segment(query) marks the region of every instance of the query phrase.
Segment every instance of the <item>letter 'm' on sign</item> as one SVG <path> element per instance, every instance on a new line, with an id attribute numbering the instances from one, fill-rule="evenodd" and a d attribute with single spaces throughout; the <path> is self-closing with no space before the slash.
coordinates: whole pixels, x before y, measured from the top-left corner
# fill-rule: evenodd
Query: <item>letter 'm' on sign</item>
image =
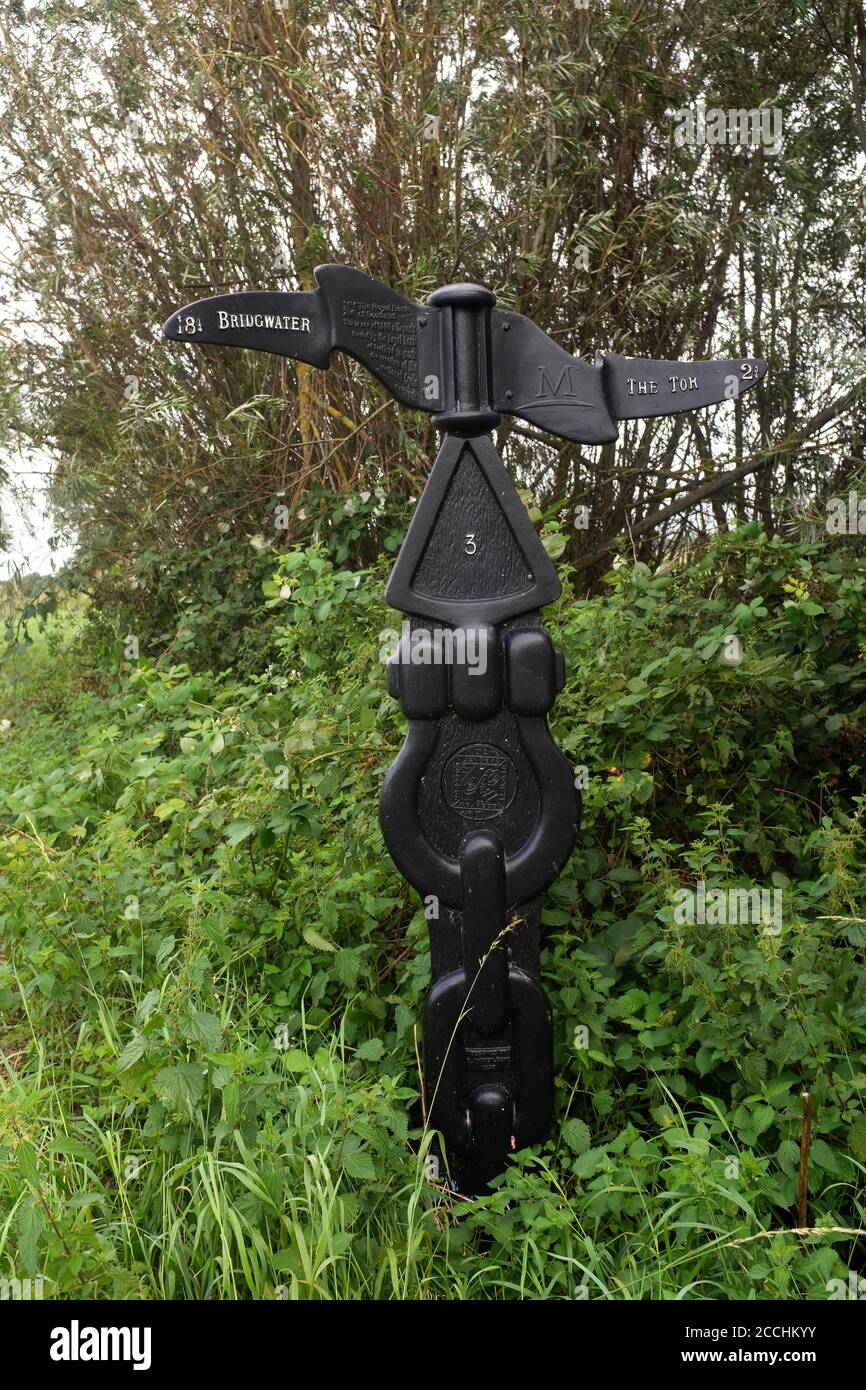
<path id="1" fill-rule="evenodd" d="M 538 390 L 535 398 L 539 398 L 551 395 L 556 396 L 560 395 L 565 384 L 565 394 L 572 395 L 574 391 L 571 376 L 571 367 L 567 365 L 563 367 L 555 385 L 548 375 L 545 367 L 541 364 L 538 368 L 540 377 Z"/>

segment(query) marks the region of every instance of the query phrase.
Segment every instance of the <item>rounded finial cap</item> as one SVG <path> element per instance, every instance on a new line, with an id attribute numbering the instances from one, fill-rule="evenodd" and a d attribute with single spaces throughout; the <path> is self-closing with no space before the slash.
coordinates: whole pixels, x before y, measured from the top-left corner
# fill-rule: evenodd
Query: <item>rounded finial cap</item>
<path id="1" fill-rule="evenodd" d="M 453 284 L 440 288 L 429 295 L 426 302 L 433 306 L 440 307 L 446 305 L 462 305 L 468 307 L 486 307 L 496 305 L 496 296 L 491 291 L 480 285 L 470 282 Z"/>

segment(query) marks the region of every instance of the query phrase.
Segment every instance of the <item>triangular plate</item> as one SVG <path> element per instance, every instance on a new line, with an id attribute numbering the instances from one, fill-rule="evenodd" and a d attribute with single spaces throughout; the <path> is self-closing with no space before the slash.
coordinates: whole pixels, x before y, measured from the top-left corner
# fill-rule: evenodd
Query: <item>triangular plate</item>
<path id="1" fill-rule="evenodd" d="M 389 605 L 405 613 L 441 620 L 455 626 L 495 623 L 538 609 L 558 598 L 561 589 L 556 572 L 489 436 L 466 439 L 446 434 L 384 593 Z"/>

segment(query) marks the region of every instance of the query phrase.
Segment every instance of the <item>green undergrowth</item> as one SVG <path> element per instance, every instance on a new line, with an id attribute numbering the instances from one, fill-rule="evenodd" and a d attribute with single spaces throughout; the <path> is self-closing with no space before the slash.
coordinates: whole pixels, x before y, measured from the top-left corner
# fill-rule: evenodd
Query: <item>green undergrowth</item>
<path id="1" fill-rule="evenodd" d="M 258 601 L 274 641 L 268 668 L 204 673 L 171 656 L 130 658 L 127 636 L 98 666 L 62 624 L 4 656 L 0 772 L 0 1277 L 44 1278 L 45 1296 L 95 1298 L 821 1298 L 864 1265 L 866 947 L 866 579 L 853 545 L 791 545 L 748 524 L 662 576 L 632 565 L 612 570 L 609 597 L 575 602 L 568 587 L 545 621 L 566 654 L 569 680 L 555 711 L 554 734 L 586 787 L 577 850 L 547 900 L 543 973 L 556 1024 L 557 1111 L 550 1143 L 517 1157 L 490 1196 L 469 1203 L 437 1189 L 419 1113 L 416 1027 L 430 974 L 424 914 L 384 852 L 376 814 L 381 781 L 402 740 L 403 723 L 385 688 L 381 634 L 395 623 L 382 601 L 382 571 L 343 572 L 316 546 L 278 558 Z M 718 903 L 719 891 L 764 889 L 779 913 L 758 921 L 683 920 L 684 889 Z M 803 1090 L 812 1108 L 807 1234 L 796 1234 Z"/>

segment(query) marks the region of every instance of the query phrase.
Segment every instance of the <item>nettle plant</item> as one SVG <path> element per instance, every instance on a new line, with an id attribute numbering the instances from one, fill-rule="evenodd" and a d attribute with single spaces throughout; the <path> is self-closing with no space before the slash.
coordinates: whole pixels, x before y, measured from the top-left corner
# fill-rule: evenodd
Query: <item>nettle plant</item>
<path id="1" fill-rule="evenodd" d="M 776 1153 L 765 1190 L 781 1208 L 793 1203 L 800 1124 L 800 1089 L 810 1089 L 826 1135 L 811 1146 L 815 1171 L 839 1180 L 857 1169 L 836 1144 L 865 1161 L 863 947 L 866 943 L 863 765 L 866 677 L 862 657 L 866 583 L 855 553 L 825 545 L 797 547 L 750 525 L 717 540 L 686 569 L 655 577 L 641 566 L 611 572 L 612 596 L 605 604 L 571 604 L 560 613 L 571 676 L 559 722 L 560 738 L 590 771 L 582 845 L 547 917 L 553 931 L 549 969 L 563 996 L 562 1065 L 571 1069 L 571 1095 L 589 1094 L 600 1126 L 631 1105 L 651 1124 L 672 1125 L 676 1107 L 707 1102 L 731 1108 L 725 1122 L 736 1143 Z M 676 921 L 675 903 L 682 889 L 744 893 L 757 887 L 780 895 L 783 920 Z M 583 899 L 581 946 L 574 950 L 575 905 Z M 725 658 L 726 638 L 738 638 L 739 660 Z"/>

